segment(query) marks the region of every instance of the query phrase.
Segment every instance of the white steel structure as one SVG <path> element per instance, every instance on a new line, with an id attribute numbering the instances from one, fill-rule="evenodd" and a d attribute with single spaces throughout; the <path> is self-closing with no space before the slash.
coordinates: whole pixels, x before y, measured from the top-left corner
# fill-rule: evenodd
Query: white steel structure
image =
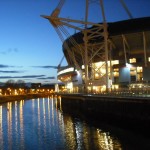
<path id="1" fill-rule="evenodd" d="M 112 49 L 116 47 L 116 46 L 112 40 L 108 38 L 108 29 L 104 11 L 103 0 L 96 0 L 93 2 L 99 1 L 100 6 L 103 19 L 103 23 L 101 24 L 92 22 L 88 22 L 88 12 L 89 4 L 91 0 L 86 0 L 86 4 L 85 21 L 63 18 L 59 17 L 60 12 L 62 7 L 64 3 L 64 0 L 60 0 L 60 2 L 56 8 L 49 17 L 44 15 L 41 16 L 47 19 L 48 19 L 53 26 L 60 38 L 63 43 L 63 47 L 66 51 L 65 56 L 70 64 L 74 64 L 75 70 L 77 70 L 82 78 L 84 86 L 85 86 L 85 92 L 87 92 L 87 87 L 90 85 L 94 86 L 95 85 L 105 85 L 105 89 L 107 93 L 108 92 L 112 81 L 113 74 L 113 70 L 112 65 L 120 63 L 114 60 L 112 61 L 111 57 Z M 78 30 L 82 35 L 82 41 L 80 42 L 75 38 L 69 34 L 65 27 L 65 26 Z M 129 48 L 129 44 L 124 34 L 122 34 L 124 57 L 124 59 L 126 63 L 128 62 L 127 57 L 127 52 Z M 144 49 L 145 65 L 147 64 L 146 48 L 146 44 L 145 33 L 143 32 Z M 129 11 L 123 0 L 119 0 L 129 16 L 129 18 L 133 18 L 133 17 Z M 99 77 L 95 79 L 96 73 Z M 96 41 L 95 43 L 95 39 L 99 39 Z M 78 43 L 83 43 L 81 44 Z"/>

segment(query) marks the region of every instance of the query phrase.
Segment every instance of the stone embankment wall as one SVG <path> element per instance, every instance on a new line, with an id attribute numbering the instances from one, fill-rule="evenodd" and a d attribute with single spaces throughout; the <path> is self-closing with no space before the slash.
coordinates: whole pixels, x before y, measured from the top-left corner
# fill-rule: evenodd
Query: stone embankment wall
<path id="1" fill-rule="evenodd" d="M 148 98 L 143 98 L 145 99 L 138 97 L 139 98 L 133 97 L 118 97 L 100 96 L 94 95 L 90 96 L 82 95 L 73 95 L 69 94 L 71 95 L 63 95 L 61 96 L 61 100 L 62 110 L 65 112 L 80 114 L 84 115 L 86 118 L 101 121 L 101 120 L 110 123 L 120 124 L 124 126 L 128 126 L 132 128 L 140 128 L 144 129 L 145 127 L 148 128 L 150 127 L 150 99 Z"/>

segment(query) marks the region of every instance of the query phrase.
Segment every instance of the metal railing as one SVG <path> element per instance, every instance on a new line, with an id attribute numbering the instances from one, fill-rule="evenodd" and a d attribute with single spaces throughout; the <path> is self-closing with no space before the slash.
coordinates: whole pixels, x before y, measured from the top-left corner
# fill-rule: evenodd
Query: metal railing
<path id="1" fill-rule="evenodd" d="M 103 91 L 105 92 L 96 92 L 92 91 L 92 92 L 90 91 L 86 93 L 82 92 L 84 91 L 76 92 L 72 92 L 68 91 L 62 92 L 61 91 L 58 93 L 67 94 L 89 94 L 94 95 L 111 96 L 130 97 L 148 97 L 146 98 L 150 97 L 150 88 L 137 88 L 131 89 L 125 88 L 122 88 L 118 89 L 113 89 L 112 91 L 112 89 L 107 92 Z"/>
<path id="2" fill-rule="evenodd" d="M 97 93 L 95 94 L 103 95 L 114 96 L 129 97 L 150 97 L 150 89 L 145 89 L 140 88 L 136 89 L 124 89 L 112 90 L 106 93 L 107 92 Z"/>

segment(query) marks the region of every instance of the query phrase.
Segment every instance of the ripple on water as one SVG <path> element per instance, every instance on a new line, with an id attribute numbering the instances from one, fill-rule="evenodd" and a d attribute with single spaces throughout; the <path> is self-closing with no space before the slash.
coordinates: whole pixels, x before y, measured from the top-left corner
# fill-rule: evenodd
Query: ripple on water
<path id="1" fill-rule="evenodd" d="M 0 149 L 10 149 L 21 150 L 25 149 L 32 150 L 39 150 L 37 149 L 46 150 L 56 150 L 58 149 L 65 150 L 111 150 L 115 149 L 116 150 L 120 150 L 124 148 L 133 148 L 136 146 L 131 144 L 127 144 L 126 139 L 130 139 L 131 141 L 136 138 L 130 134 L 127 134 L 126 131 L 121 130 L 121 132 L 115 131 L 107 127 L 103 128 L 97 125 L 96 126 L 88 123 L 83 120 L 74 117 L 70 115 L 65 114 L 57 108 L 58 104 L 60 107 L 61 103 L 60 100 L 47 98 L 38 98 L 40 99 L 35 99 L 24 101 L 24 100 L 12 102 L 1 104 L 0 109 Z M 136 139 L 136 144 L 140 144 L 140 138 Z M 141 143 L 145 145 L 145 143 Z"/>

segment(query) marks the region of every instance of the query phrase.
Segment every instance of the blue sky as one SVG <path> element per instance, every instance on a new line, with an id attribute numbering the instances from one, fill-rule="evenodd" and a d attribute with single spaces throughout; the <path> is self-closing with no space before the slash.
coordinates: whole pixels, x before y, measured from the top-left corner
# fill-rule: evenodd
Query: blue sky
<path id="1" fill-rule="evenodd" d="M 18 79 L 27 82 L 31 82 L 52 83 L 56 81 L 57 75 L 57 70 L 55 69 L 44 67 L 45 66 L 57 66 L 63 56 L 62 49 L 62 43 L 55 31 L 51 25 L 48 20 L 42 18 L 40 15 L 50 15 L 57 5 L 60 0 L 0 0 L 0 64 L 0 82 L 5 82 L 10 79 L 17 81 Z M 85 0 L 66 0 L 59 17 L 68 17 L 74 19 L 83 20 L 84 18 L 85 7 L 84 6 Z M 128 19 L 128 15 L 127 14 L 121 5 L 119 0 L 104 0 L 104 4 L 106 16 L 106 21 L 110 22 Z M 150 16 L 150 0 L 124 0 L 134 18 Z M 90 6 L 89 17 L 89 21 L 98 22 L 102 22 L 101 12 L 98 3 L 91 3 Z M 65 59 L 61 65 L 67 65 Z M 73 34 L 74 30 L 73 32 L 69 34 Z"/>

